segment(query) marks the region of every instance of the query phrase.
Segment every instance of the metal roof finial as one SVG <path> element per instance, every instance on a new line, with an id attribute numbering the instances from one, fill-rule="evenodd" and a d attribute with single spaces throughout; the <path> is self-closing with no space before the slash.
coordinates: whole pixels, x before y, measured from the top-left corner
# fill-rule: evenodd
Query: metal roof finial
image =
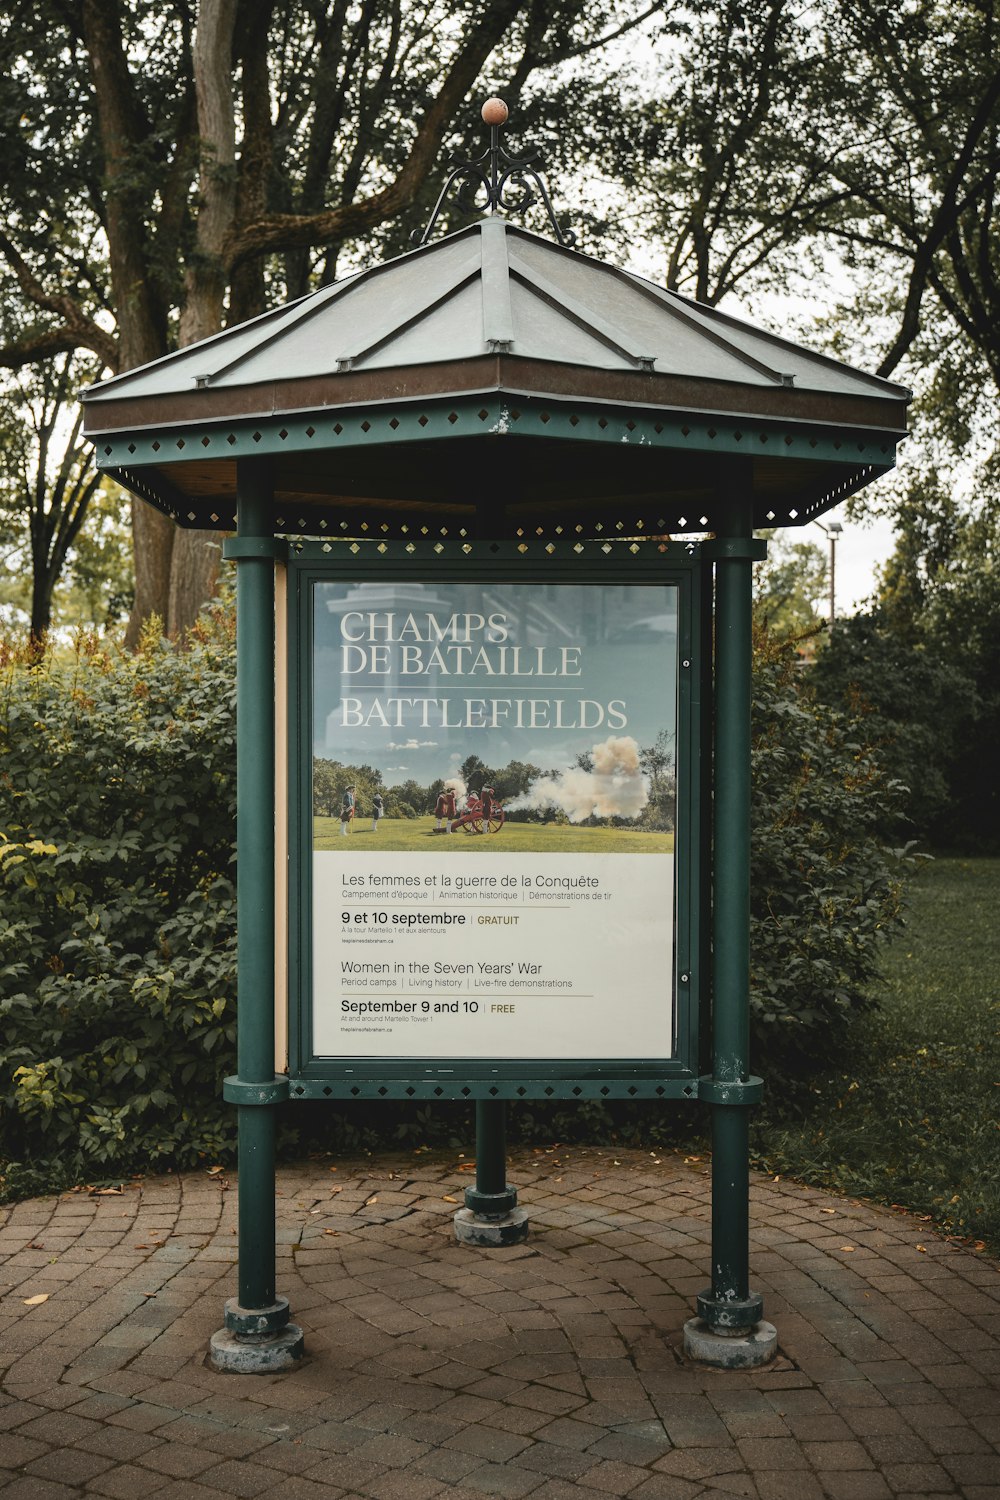
<path id="1" fill-rule="evenodd" d="M 490 128 L 490 146 L 482 155 L 469 161 L 456 161 L 442 189 L 425 230 L 412 235 L 412 242 L 419 246 L 428 242 L 446 197 L 457 181 L 456 203 L 463 212 L 520 213 L 539 201 L 543 203 L 557 241 L 560 245 L 571 246 L 576 242 L 575 232 L 559 226 L 545 183 L 538 170 L 543 163 L 537 150 L 522 159 L 513 158 L 500 143 L 500 130 L 509 117 L 508 105 L 501 99 L 492 96 L 482 107 L 481 118 Z"/>

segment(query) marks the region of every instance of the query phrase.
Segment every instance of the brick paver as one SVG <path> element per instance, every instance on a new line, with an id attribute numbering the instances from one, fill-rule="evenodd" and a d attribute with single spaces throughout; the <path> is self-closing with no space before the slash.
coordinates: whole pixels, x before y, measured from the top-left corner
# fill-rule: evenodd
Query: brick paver
<path id="1" fill-rule="evenodd" d="M 419 1500 L 533 1496 L 533 1500 L 683 1500 L 731 1495 L 754 1500 L 892 1500 L 914 1496 L 1000 1497 L 1000 1268 L 905 1217 L 785 1182 L 753 1181 L 752 1278 L 780 1335 L 780 1356 L 769 1369 L 728 1374 L 691 1367 L 682 1356 L 682 1325 L 710 1274 L 708 1166 L 673 1154 L 564 1149 L 515 1156 L 511 1170 L 532 1223 L 527 1246 L 479 1251 L 455 1243 L 450 1218 L 469 1179 L 468 1162 L 424 1153 L 365 1163 L 314 1161 L 280 1173 L 278 1284 L 306 1332 L 308 1357 L 299 1369 L 277 1377 L 221 1376 L 205 1364 L 206 1343 L 235 1287 L 235 1178 L 210 1172 L 131 1183 L 121 1194 L 71 1193 L 0 1209 L 0 1490 L 4 1500 L 146 1500 L 253 1499 L 278 1483 L 288 1500 Z"/>

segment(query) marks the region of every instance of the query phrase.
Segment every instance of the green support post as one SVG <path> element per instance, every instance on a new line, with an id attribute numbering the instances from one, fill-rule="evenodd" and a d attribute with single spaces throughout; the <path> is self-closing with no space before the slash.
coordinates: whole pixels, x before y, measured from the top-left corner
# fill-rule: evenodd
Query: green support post
<path id="1" fill-rule="evenodd" d="M 749 1288 L 749 1107 L 761 1097 L 761 1081 L 749 1075 L 750 784 L 752 657 L 752 562 L 764 555 L 764 544 L 753 539 L 748 471 L 738 469 L 733 476 L 737 493 L 729 494 L 714 542 L 707 544 L 716 569 L 714 797 L 712 930 L 713 944 L 712 1075 L 699 1081 L 699 1097 L 712 1106 L 712 1286 L 697 1298 L 698 1315 L 685 1326 L 685 1347 L 690 1357 L 724 1368 L 750 1367 L 766 1362 L 776 1352 L 776 1330 L 762 1321 L 763 1299 Z"/>
<path id="2" fill-rule="evenodd" d="M 274 858 L 274 562 L 280 551 L 272 530 L 273 494 L 267 460 L 239 460 L 237 467 L 237 538 L 225 550 L 237 563 L 237 922 L 238 1074 L 224 1082 L 224 1097 L 237 1106 L 239 1184 L 238 1297 L 225 1303 L 225 1326 L 211 1338 L 211 1359 L 217 1369 L 242 1373 L 270 1373 L 293 1365 L 303 1354 L 302 1330 L 289 1322 L 288 1300 L 277 1295 L 275 1269 L 275 1105 L 288 1096 L 288 1080 L 274 1075 Z"/>
<path id="3" fill-rule="evenodd" d="M 506 1103 L 502 1100 L 481 1100 L 476 1102 L 476 1186 L 465 1190 L 465 1207 L 457 1212 L 454 1219 L 456 1236 L 463 1243 L 490 1246 L 505 1246 L 522 1242 L 528 1235 L 527 1211 L 517 1208 L 517 1189 L 506 1183 Z"/>

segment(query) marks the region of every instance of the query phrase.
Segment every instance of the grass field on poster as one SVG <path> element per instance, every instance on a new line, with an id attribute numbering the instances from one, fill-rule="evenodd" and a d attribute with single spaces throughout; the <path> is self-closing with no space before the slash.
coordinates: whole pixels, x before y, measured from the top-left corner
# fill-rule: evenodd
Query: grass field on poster
<path id="1" fill-rule="evenodd" d="M 450 835 L 434 831 L 434 819 L 381 819 L 377 833 L 372 831 L 370 817 L 356 816 L 349 836 L 343 836 L 339 819 L 319 816 L 314 818 L 314 849 L 319 850 L 340 850 L 349 856 L 353 852 L 435 852 L 450 857 L 458 855 L 556 853 L 561 854 L 674 853 L 674 834 L 623 828 L 508 822 L 495 834 L 469 834 L 461 829 Z"/>

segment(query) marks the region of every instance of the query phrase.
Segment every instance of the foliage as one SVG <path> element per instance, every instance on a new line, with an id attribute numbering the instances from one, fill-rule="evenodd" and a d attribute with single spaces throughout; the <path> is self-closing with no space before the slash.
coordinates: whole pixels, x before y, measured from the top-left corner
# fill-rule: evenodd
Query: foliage
<path id="1" fill-rule="evenodd" d="M 1000 728 L 1000 462 L 995 454 L 977 473 L 972 497 L 961 498 L 948 474 L 932 471 L 912 483 L 898 512 L 899 530 L 896 549 L 883 571 L 877 601 L 867 613 L 840 625 L 818 660 L 811 679 L 818 697 L 830 704 L 849 703 L 866 714 L 870 733 L 880 742 L 885 761 L 909 789 L 906 809 L 914 835 L 939 847 L 996 852 L 1000 847 L 1000 796 L 993 767 Z"/>
<path id="2" fill-rule="evenodd" d="M 998 19 L 993 6 L 970 0 L 918 0 L 902 7 L 893 0 L 869 0 L 864 6 L 842 0 L 828 9 L 818 46 L 808 113 L 832 183 L 839 191 L 818 226 L 841 250 L 860 288 L 870 282 L 901 286 L 894 310 L 895 329 L 877 371 L 888 376 L 913 347 L 928 303 L 944 311 L 952 327 L 986 360 L 995 383 L 1000 381 L 1000 344 L 995 313 L 1000 275 L 996 236 L 1000 70 L 997 66 Z"/>
<path id="3" fill-rule="evenodd" d="M 674 833 L 676 822 L 676 766 L 674 754 L 674 736 L 661 729 L 653 744 L 640 750 L 640 767 L 648 782 L 648 800 L 640 815 L 639 827 Z"/>
<path id="4" fill-rule="evenodd" d="M 230 1149 L 233 1135 L 232 1111 L 220 1101 L 219 1078 L 233 1066 L 235 958 L 233 867 L 234 802 L 232 681 L 234 648 L 229 613 L 219 607 L 179 652 L 161 641 L 158 625 L 146 632 L 136 656 L 82 637 L 71 662 L 6 652 L 0 684 L 0 880 L 4 886 L 0 927 L 0 1116 L 5 1154 L 12 1161 L 86 1180 L 156 1164 L 182 1167 Z"/>
<path id="5" fill-rule="evenodd" d="M 757 617 L 773 637 L 801 640 L 816 635 L 821 627 L 819 606 L 829 588 L 829 575 L 827 561 L 821 548 L 811 541 L 790 541 L 771 530 L 757 533 L 768 541 L 767 559 L 755 568 L 754 600 Z"/>
<path id="6" fill-rule="evenodd" d="M 994 979 L 1000 971 L 1000 936 L 994 916 L 1000 902 L 1000 864 L 996 860 L 947 858 L 927 863 L 909 892 L 906 931 L 887 956 L 880 1005 L 854 1027 L 850 1056 L 824 1066 L 799 1089 L 768 1090 L 751 1130 L 757 1165 L 853 1196 L 861 1195 L 920 1214 L 965 1242 L 1000 1250 L 1000 1186 L 995 1169 L 997 1149 L 996 1083 L 1000 1058 L 1000 999 Z"/>
<path id="7" fill-rule="evenodd" d="M 976 350 L 997 383 L 1000 377 L 996 311 L 1000 273 L 996 232 L 1000 98 L 996 9 L 977 0 L 833 1 L 820 9 L 803 9 L 783 0 L 690 0 L 667 20 L 668 43 L 658 50 L 655 95 L 640 93 L 633 128 L 607 160 L 609 175 L 629 187 L 641 227 L 634 237 L 660 246 L 665 284 L 714 305 L 731 293 L 799 291 L 814 305 L 817 281 L 830 288 L 834 265 L 850 282 L 854 312 L 873 299 L 861 321 L 867 349 L 880 346 L 879 374 L 888 375 L 911 355 L 926 318 L 947 323 L 950 341 Z"/>
<path id="8" fill-rule="evenodd" d="M 92 499 L 69 556 L 54 598 L 56 627 L 107 630 L 128 618 L 134 597 L 135 583 L 131 546 L 130 507 L 123 506 L 121 492 L 105 478 Z"/>
<path id="9" fill-rule="evenodd" d="M 354 766 L 318 757 L 313 761 L 313 811 L 316 816 L 338 817 L 344 793 L 349 786 L 355 787 L 355 806 L 358 816 L 370 816 L 374 794 L 379 793 L 386 794 L 380 771 L 367 765 Z M 389 816 L 395 816 L 391 797 L 384 808 Z"/>
<path id="10" fill-rule="evenodd" d="M 751 1016 L 769 1072 L 778 1060 L 815 1065 L 820 1053 L 844 1038 L 847 1021 L 871 1003 L 883 945 L 901 923 L 901 859 L 882 847 L 877 830 L 894 812 L 901 789 L 886 776 L 857 723 L 812 701 L 802 687 L 793 652 L 758 631 L 755 641 L 751 898 Z"/>
<path id="11" fill-rule="evenodd" d="M 585 55 L 575 88 L 578 102 L 600 95 L 614 119 L 627 112 L 604 39 L 658 26 L 662 4 L 628 0 L 490 0 L 483 4 L 256 0 L 152 8 L 135 0 L 86 0 L 80 5 L 14 0 L 0 17 L 0 276 L 20 313 L 15 331 L 0 338 L 0 364 L 13 368 L 86 347 L 111 369 L 129 370 L 330 281 L 361 252 L 396 253 L 426 219 L 440 183 L 436 164 L 449 148 L 481 150 L 482 125 L 467 99 L 503 83 L 514 111 L 537 77 Z M 142 618 L 156 610 L 172 635 L 192 621 L 216 584 L 218 556 L 204 536 L 175 529 L 141 505 L 133 515 L 138 568 L 131 640 Z M 560 125 L 566 97 L 548 102 L 542 85 L 529 124 Z"/>
<path id="12" fill-rule="evenodd" d="M 313 762 L 313 812 L 316 817 L 338 817 L 344 791 L 351 785 L 355 786 L 356 806 L 361 816 L 370 813 L 374 793 L 381 792 L 387 819 L 419 817 L 432 811 L 445 782 L 440 778 L 425 786 L 412 779 L 386 787 L 380 770 L 367 765 L 350 765 L 317 756 Z M 640 764 L 649 786 L 649 799 L 634 826 L 670 832 L 674 831 L 675 779 L 672 747 L 668 736 L 661 734 L 654 745 L 640 751 Z M 529 762 L 514 759 L 501 768 L 490 768 L 478 755 L 470 754 L 463 762 L 457 776 L 478 794 L 484 786 L 492 787 L 495 799 L 505 804 L 527 796 L 550 773 Z M 547 804 L 511 808 L 505 815 L 513 823 L 568 821 L 564 812 Z M 596 815 L 583 820 L 586 826 L 627 825 L 632 821 Z M 593 769 L 591 759 L 585 752 L 576 762 L 585 769 Z"/>
<path id="13" fill-rule="evenodd" d="M 65 646 L 77 631 L 108 631 L 128 616 L 135 590 L 128 505 L 123 507 L 120 494 L 105 478 L 93 494 L 60 566 L 57 558 L 43 582 L 43 589 L 52 584 L 48 630 Z M 27 550 L 30 543 L 22 518 L 13 508 L 5 514 L 0 506 L 0 628 L 8 637 L 20 630 L 31 636 L 31 608 L 36 592 Z"/>
<path id="14" fill-rule="evenodd" d="M 621 141 L 611 164 L 613 173 L 631 189 L 642 228 L 662 248 L 664 284 L 712 305 L 758 281 L 762 271 L 781 285 L 787 278 L 792 243 L 806 239 L 816 220 L 841 193 L 830 183 L 821 143 L 801 130 L 816 67 L 816 45 L 807 41 L 803 23 L 787 0 L 691 0 L 671 15 L 671 44 L 662 50 L 655 94 L 643 93 L 633 134 Z M 814 26 L 821 18 L 810 15 L 807 25 Z"/>
<path id="15" fill-rule="evenodd" d="M 952 774 L 955 761 L 974 716 L 977 702 L 974 683 L 959 663 L 944 661 L 936 651 L 909 643 L 887 628 L 884 614 L 879 609 L 841 621 L 813 667 L 810 683 L 820 701 L 851 709 L 864 720 L 864 734 L 877 745 L 881 762 L 906 790 L 905 801 L 878 830 L 888 839 L 916 838 L 924 843 L 953 842 Z"/>
<path id="16" fill-rule="evenodd" d="M 331 280 L 364 256 L 397 254 L 427 216 L 448 151 L 474 157 L 483 145 L 473 95 L 500 88 L 512 106 L 512 150 L 543 143 L 554 183 L 575 183 L 580 243 L 606 254 L 648 244 L 666 283 L 714 304 L 736 292 L 801 290 L 814 305 L 817 285 L 846 269 L 867 348 L 877 347 L 884 375 L 933 345 L 939 389 L 967 389 L 968 350 L 986 379 L 998 378 L 997 131 L 999 84 L 995 9 L 976 0 L 872 0 L 803 11 L 786 0 L 693 0 L 671 8 L 660 0 L 491 0 L 487 5 L 341 4 L 281 0 L 153 9 L 131 0 L 89 0 L 78 6 L 15 0 L 0 19 L 0 274 L 5 302 L 17 311 L 0 340 L 0 362 L 14 369 L 84 348 L 109 368 L 128 369 Z M 141 505 L 134 520 L 141 542 L 135 619 L 158 607 L 170 631 L 191 619 L 214 585 L 218 556 L 198 533 L 177 533 Z M 463 212 L 450 202 L 441 228 L 457 228 Z"/>
<path id="17" fill-rule="evenodd" d="M 23 369 L 0 385 L 0 532 L 4 536 L 7 574 L 26 573 L 21 591 L 30 636 L 38 640 L 51 628 L 54 596 L 64 570 L 80 544 L 81 534 L 99 484 L 89 445 L 81 440 L 82 411 L 75 399 L 78 386 L 98 377 L 98 367 L 64 356 L 46 365 Z"/>

